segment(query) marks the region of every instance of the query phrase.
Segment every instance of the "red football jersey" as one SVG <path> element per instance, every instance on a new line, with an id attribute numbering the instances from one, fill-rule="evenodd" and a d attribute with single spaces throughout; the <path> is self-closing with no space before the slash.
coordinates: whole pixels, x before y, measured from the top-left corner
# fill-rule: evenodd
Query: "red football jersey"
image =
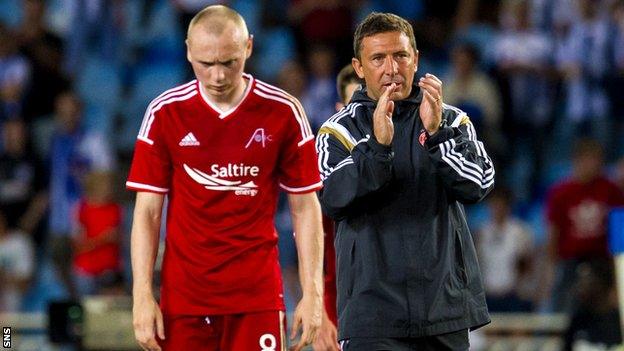
<path id="1" fill-rule="evenodd" d="M 605 178 L 600 177 L 590 182 L 582 183 L 572 180 L 566 181 L 554 187 L 550 193 L 546 205 L 547 217 L 550 222 L 558 228 L 559 234 L 557 245 L 559 257 L 563 259 L 603 257 L 608 255 L 606 221 L 610 209 L 624 204 L 624 196 L 617 186 Z"/>
<path id="2" fill-rule="evenodd" d="M 89 238 L 95 238 L 100 236 L 112 229 L 118 229 L 122 221 L 122 209 L 117 203 L 98 204 L 94 204 L 83 201 L 78 204 L 78 220 L 84 231 L 82 234 Z M 85 252 L 74 255 L 74 263 L 76 267 L 86 273 L 97 275 L 109 270 L 116 271 L 121 268 L 120 248 L 118 244 L 106 244 Z"/>
<path id="3" fill-rule="evenodd" d="M 245 75 L 248 82 L 244 97 L 239 104 L 228 111 L 222 111 L 208 100 L 196 80 L 163 93 L 149 105 L 139 133 L 129 177 L 126 184 L 129 189 L 168 194 L 167 231 L 162 275 L 161 306 L 165 313 L 209 315 L 284 309 L 281 274 L 278 260 L 277 233 L 273 225 L 279 187 L 290 193 L 304 193 L 316 191 L 322 186 L 319 175 L 312 131 L 300 103 L 293 97 L 281 90 Z"/>

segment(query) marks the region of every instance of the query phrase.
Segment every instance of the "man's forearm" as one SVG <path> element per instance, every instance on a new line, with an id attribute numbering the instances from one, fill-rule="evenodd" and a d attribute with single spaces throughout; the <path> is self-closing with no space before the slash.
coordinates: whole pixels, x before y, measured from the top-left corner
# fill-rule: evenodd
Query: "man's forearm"
<path id="1" fill-rule="evenodd" d="M 320 206 L 315 194 L 294 195 L 289 198 L 293 220 L 293 224 L 296 235 L 295 238 L 297 244 L 297 248 L 299 261 L 299 276 L 304 296 L 311 296 L 322 297 L 323 291 L 322 265 L 323 243 L 323 235 Z"/>
<path id="2" fill-rule="evenodd" d="M 154 266 L 159 244 L 159 236 L 162 206 L 162 200 L 155 196 L 138 193 L 137 198 L 131 236 L 131 256 L 133 276 L 133 295 L 135 299 L 146 296 L 152 295 L 152 285 Z"/>

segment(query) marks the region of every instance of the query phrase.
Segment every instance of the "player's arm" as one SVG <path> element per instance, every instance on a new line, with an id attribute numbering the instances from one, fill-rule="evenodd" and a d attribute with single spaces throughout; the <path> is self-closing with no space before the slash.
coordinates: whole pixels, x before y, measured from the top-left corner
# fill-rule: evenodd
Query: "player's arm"
<path id="1" fill-rule="evenodd" d="M 154 266 L 159 244 L 159 235 L 164 195 L 148 192 L 137 192 L 131 236 L 131 256 L 133 276 L 133 323 L 136 339 L 144 350 L 161 350 L 155 338 L 157 334 L 161 339 L 165 338 L 162 314 L 153 294 L 152 285 Z"/>
<path id="2" fill-rule="evenodd" d="M 299 275 L 302 288 L 303 296 L 295 311 L 294 322 L 290 339 L 294 338 L 300 326 L 304 329 L 299 343 L 292 350 L 301 350 L 304 346 L 313 343 L 322 321 L 323 307 L 323 286 L 322 271 L 323 233 L 320 206 L 315 192 L 301 194 L 290 193 L 288 197 L 294 229 L 299 263 Z"/>

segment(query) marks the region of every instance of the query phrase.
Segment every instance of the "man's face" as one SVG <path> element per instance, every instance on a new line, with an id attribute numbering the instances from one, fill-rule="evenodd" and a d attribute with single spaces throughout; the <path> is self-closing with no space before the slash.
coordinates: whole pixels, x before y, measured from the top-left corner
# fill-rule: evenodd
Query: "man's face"
<path id="1" fill-rule="evenodd" d="M 369 97 L 377 101 L 385 88 L 393 83 L 398 85 L 390 96 L 390 100 L 399 100 L 407 98 L 410 94 L 415 73 L 417 69 L 418 55 L 410 44 L 409 39 L 404 33 L 397 31 L 380 33 L 363 38 L 360 51 L 360 59 L 353 58 L 352 63 L 355 70 L 359 77 L 365 80 Z"/>
<path id="2" fill-rule="evenodd" d="M 192 30 L 187 41 L 187 58 L 190 63 L 197 78 L 210 98 L 219 101 L 225 101 L 232 97 L 242 82 L 242 74 L 244 70 L 246 59 L 250 56 L 252 49 L 252 39 L 245 37 L 240 28 L 230 22 L 221 34 L 212 34 L 206 31 L 201 24 L 197 24 Z"/>

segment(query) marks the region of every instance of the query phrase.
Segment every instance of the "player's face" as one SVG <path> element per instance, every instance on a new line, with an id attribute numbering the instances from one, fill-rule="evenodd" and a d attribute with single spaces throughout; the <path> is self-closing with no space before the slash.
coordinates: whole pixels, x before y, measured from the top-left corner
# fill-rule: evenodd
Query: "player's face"
<path id="1" fill-rule="evenodd" d="M 233 97 L 243 83 L 242 75 L 244 70 L 246 59 L 250 56 L 252 49 L 252 37 L 244 37 L 241 30 L 234 25 L 230 25 L 219 35 L 207 33 L 200 25 L 193 28 L 187 42 L 187 58 L 191 64 L 195 74 L 207 94 L 213 99 L 223 101 Z"/>
<path id="2" fill-rule="evenodd" d="M 393 83 L 397 84 L 395 91 L 390 95 L 390 99 L 395 100 L 400 100 L 408 97 L 411 92 L 412 84 L 417 67 L 418 59 L 418 52 L 414 50 L 410 44 L 408 36 L 401 32 L 397 31 L 381 33 L 363 38 L 360 51 L 360 59 L 353 58 L 352 62 L 355 70 L 359 77 L 365 79 L 369 97 L 376 100 L 380 97 L 385 86 L 389 86 Z"/>

